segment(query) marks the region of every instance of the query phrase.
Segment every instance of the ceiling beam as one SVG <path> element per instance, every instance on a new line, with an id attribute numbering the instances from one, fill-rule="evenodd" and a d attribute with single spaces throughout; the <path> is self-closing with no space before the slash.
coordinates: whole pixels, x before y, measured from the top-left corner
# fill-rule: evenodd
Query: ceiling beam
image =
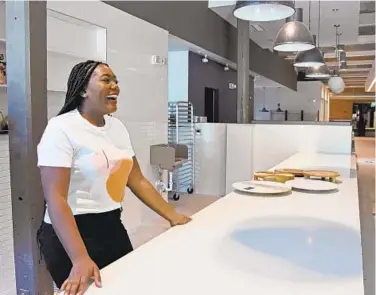
<path id="1" fill-rule="evenodd" d="M 374 54 L 372 55 L 354 56 L 347 56 L 347 54 L 346 53 L 347 62 L 354 61 L 354 62 L 359 61 L 371 61 L 371 63 L 375 60 L 375 56 Z M 329 57 L 325 56 L 325 62 L 337 62 L 337 58 L 335 57 Z"/>

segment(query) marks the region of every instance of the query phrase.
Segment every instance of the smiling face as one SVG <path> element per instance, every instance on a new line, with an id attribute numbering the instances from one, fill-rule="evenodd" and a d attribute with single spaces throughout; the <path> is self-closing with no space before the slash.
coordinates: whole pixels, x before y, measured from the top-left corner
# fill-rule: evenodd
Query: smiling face
<path id="1" fill-rule="evenodd" d="M 103 115 L 109 114 L 115 112 L 117 109 L 117 100 L 120 90 L 117 79 L 115 75 L 109 66 L 103 64 L 99 64 L 96 68 L 91 76 L 87 86 L 86 90 L 83 94 L 85 101 L 85 107 L 92 112 Z"/>

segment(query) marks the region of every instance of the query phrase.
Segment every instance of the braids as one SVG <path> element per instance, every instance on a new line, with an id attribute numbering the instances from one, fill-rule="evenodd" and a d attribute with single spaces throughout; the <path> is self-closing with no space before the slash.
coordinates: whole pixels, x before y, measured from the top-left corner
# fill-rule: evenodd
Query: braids
<path id="1" fill-rule="evenodd" d="M 85 91 L 91 76 L 94 71 L 98 65 L 106 63 L 91 60 L 87 60 L 89 61 L 79 63 L 74 66 L 70 74 L 67 85 L 67 90 L 66 97 L 64 105 L 58 114 L 59 115 L 69 112 L 80 107 L 84 99 L 82 96 L 82 92 Z"/>

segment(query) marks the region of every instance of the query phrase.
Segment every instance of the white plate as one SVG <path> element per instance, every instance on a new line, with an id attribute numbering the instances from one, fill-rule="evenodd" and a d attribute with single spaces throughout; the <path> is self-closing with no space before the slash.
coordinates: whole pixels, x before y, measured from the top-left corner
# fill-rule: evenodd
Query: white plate
<path id="1" fill-rule="evenodd" d="M 243 181 L 241 182 L 237 182 L 232 185 L 234 189 L 243 192 L 253 194 L 278 194 L 285 193 L 291 191 L 291 186 L 283 183 L 272 182 L 268 181 Z"/>
<path id="2" fill-rule="evenodd" d="M 289 185 L 294 189 L 309 191 L 322 191 L 320 192 L 337 190 L 338 189 L 338 185 L 334 183 L 326 181 L 317 180 L 303 179 L 297 179 L 299 178 L 285 182 Z"/>

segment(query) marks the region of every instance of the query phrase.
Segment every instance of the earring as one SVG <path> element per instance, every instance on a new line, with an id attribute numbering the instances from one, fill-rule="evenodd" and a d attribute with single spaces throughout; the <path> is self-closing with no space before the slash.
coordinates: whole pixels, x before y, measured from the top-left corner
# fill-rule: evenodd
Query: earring
<path id="1" fill-rule="evenodd" d="M 84 92 L 81 92 L 80 96 L 81 94 L 81 97 L 86 98 L 87 96 L 88 95 Z"/>

